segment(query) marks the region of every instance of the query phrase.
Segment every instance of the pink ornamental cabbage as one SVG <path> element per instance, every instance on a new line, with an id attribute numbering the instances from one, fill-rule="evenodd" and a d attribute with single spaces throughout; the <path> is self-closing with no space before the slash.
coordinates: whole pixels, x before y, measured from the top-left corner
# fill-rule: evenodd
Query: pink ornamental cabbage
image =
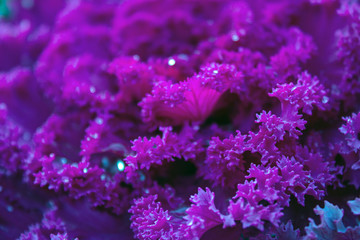
<path id="1" fill-rule="evenodd" d="M 360 234 L 358 220 L 359 172 L 359 42 L 360 6 L 357 0 L 300 0 L 292 1 L 206 0 L 192 1 L 170 0 L 95 0 L 57 1 L 1 0 L 0 6 L 0 239 L 220 239 L 358 239 Z"/>

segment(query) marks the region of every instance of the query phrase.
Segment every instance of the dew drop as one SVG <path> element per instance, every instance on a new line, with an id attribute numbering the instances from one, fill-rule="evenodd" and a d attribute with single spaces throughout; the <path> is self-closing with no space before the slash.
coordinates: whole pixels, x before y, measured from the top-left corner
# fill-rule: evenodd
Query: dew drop
<path id="1" fill-rule="evenodd" d="M 117 167 L 119 171 L 124 171 L 125 167 L 125 163 L 121 160 L 118 160 L 117 163 Z"/>
<path id="2" fill-rule="evenodd" d="M 170 60 L 169 58 L 168 65 L 170 66 L 174 66 L 176 62 L 175 60 L 171 58 Z"/>
<path id="3" fill-rule="evenodd" d="M 101 161 L 103 168 L 108 168 L 110 164 L 109 159 L 107 157 L 103 157 Z"/>
<path id="4" fill-rule="evenodd" d="M 61 156 L 60 161 L 62 164 L 66 164 L 67 163 L 67 159 L 63 157 L 62 158 Z"/>
<path id="5" fill-rule="evenodd" d="M 10 205 L 7 206 L 7 211 L 10 212 L 11 212 L 15 209 Z"/>
<path id="6" fill-rule="evenodd" d="M 231 35 L 232 41 L 236 42 L 239 41 L 240 38 L 239 37 L 237 34 L 233 34 L 232 37 Z"/>
<path id="7" fill-rule="evenodd" d="M 101 180 L 104 181 L 106 179 L 106 175 L 104 174 L 101 175 Z"/>
<path id="8" fill-rule="evenodd" d="M 140 59 L 139 55 L 133 55 L 133 59 L 137 61 L 141 60 Z"/>
<path id="9" fill-rule="evenodd" d="M 326 96 L 324 96 L 322 99 L 322 103 L 326 104 L 327 102 L 328 104 L 329 98 Z"/>
<path id="10" fill-rule="evenodd" d="M 142 172 L 138 173 L 140 174 L 140 181 L 145 181 L 146 177 L 145 176 Z"/>
<path id="11" fill-rule="evenodd" d="M 98 125 L 102 125 L 103 123 L 103 119 L 101 118 L 96 118 L 95 121 Z"/>
<path id="12" fill-rule="evenodd" d="M 90 136 L 95 139 L 99 138 L 98 137 L 98 134 L 96 133 L 92 134 Z"/>

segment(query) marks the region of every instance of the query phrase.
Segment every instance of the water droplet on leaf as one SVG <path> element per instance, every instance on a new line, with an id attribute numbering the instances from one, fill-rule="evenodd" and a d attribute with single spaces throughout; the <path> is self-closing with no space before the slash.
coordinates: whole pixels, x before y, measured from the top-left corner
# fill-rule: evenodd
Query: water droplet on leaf
<path id="1" fill-rule="evenodd" d="M 174 59 L 169 59 L 168 64 L 170 66 L 174 66 L 176 62 Z"/>
<path id="2" fill-rule="evenodd" d="M 125 163 L 121 160 L 118 160 L 117 163 L 117 167 L 119 171 L 124 171 L 125 167 Z"/>

